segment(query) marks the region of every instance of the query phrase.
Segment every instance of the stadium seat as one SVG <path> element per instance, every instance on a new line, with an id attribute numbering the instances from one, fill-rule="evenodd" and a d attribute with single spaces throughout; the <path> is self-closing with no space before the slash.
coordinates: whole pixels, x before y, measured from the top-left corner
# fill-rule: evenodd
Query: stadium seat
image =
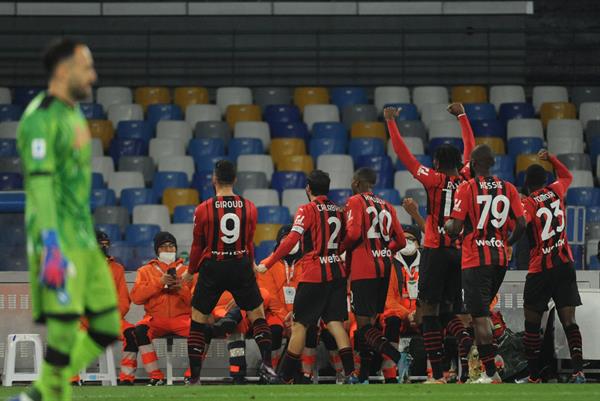
<path id="1" fill-rule="evenodd" d="M 255 233 L 254 238 L 254 243 L 257 247 L 262 241 L 272 241 L 276 240 L 277 234 L 282 225 L 280 224 L 257 224 Z"/>
<path id="2" fill-rule="evenodd" d="M 506 128 L 504 124 L 498 120 L 494 119 L 492 120 L 481 120 L 471 121 L 472 128 L 475 136 L 495 137 L 502 138 L 506 138 Z"/>
<path id="3" fill-rule="evenodd" d="M 400 132 L 404 138 L 411 137 L 416 137 L 421 138 L 422 141 L 425 142 L 428 140 L 427 133 L 425 126 L 422 121 L 418 120 L 414 121 L 397 121 L 397 125 Z"/>
<path id="4" fill-rule="evenodd" d="M 359 104 L 355 105 L 350 105 L 338 110 L 342 110 L 342 121 L 346 128 L 349 129 L 357 122 L 366 122 L 377 121 L 378 113 L 376 107 L 372 105 L 364 104 Z"/>
<path id="5" fill-rule="evenodd" d="M 158 166 L 158 171 L 182 171 L 186 173 L 189 181 L 191 181 L 194 173 L 195 169 L 194 159 L 190 156 L 164 156 L 159 159 Z"/>
<path id="6" fill-rule="evenodd" d="M 519 154 L 516 159 L 516 173 L 518 174 L 525 171 L 529 166 L 534 164 L 538 164 L 545 168 L 549 172 L 553 171 L 552 165 L 546 161 L 542 161 L 538 158 L 537 154 Z"/>
<path id="7" fill-rule="evenodd" d="M 135 206 L 140 205 L 155 204 L 157 199 L 152 189 L 146 188 L 140 187 L 142 188 L 126 188 L 122 190 L 121 195 L 120 204 L 126 208 L 131 215 Z"/>
<path id="8" fill-rule="evenodd" d="M 487 101 L 487 92 L 485 86 L 454 86 L 451 90 L 451 96 L 452 102 L 465 103 L 463 104 L 486 103 Z"/>
<path id="9" fill-rule="evenodd" d="M 547 128 L 547 139 L 551 140 L 555 138 L 570 138 L 578 140 L 583 141 L 583 127 L 580 121 L 576 119 L 553 119 L 548 121 Z"/>
<path id="10" fill-rule="evenodd" d="M 236 182 L 234 186 L 234 193 L 242 194 L 246 189 L 264 189 L 268 188 L 268 181 L 265 172 L 248 171 L 246 172 L 241 172 L 237 173 Z"/>
<path id="11" fill-rule="evenodd" d="M 119 159 L 118 163 L 118 167 L 119 171 L 135 171 L 139 172 L 143 175 L 145 183 L 148 184 L 152 182 L 154 177 L 155 172 L 155 168 L 153 160 L 147 156 L 124 156 Z"/>
<path id="12" fill-rule="evenodd" d="M 301 121 L 300 111 L 297 106 L 288 104 L 275 104 L 267 106 L 264 110 L 264 117 L 266 122 L 270 124 L 277 123 L 292 123 Z"/>
<path id="13" fill-rule="evenodd" d="M 126 242 L 133 246 L 151 243 L 154 241 L 154 238 L 161 230 L 160 226 L 153 224 L 132 224 L 126 227 L 125 234 L 125 238 Z"/>
<path id="14" fill-rule="evenodd" d="M 235 124 L 234 129 L 234 138 L 252 138 L 259 139 L 262 143 L 263 148 L 263 152 L 265 152 L 269 149 L 271 140 L 270 130 L 269 126 L 266 122 L 258 121 L 242 121 Z"/>
<path id="15" fill-rule="evenodd" d="M 321 155 L 338 154 L 346 154 L 347 141 L 343 140 L 323 138 L 313 138 L 310 142 L 310 153 L 314 160 L 318 160 Z"/>
<path id="16" fill-rule="evenodd" d="M 183 114 L 181 109 L 177 105 L 167 104 L 153 104 L 148 106 L 147 113 L 147 120 L 150 125 L 154 127 L 161 121 L 175 121 L 183 119 Z"/>
<path id="17" fill-rule="evenodd" d="M 189 183 L 188 178 L 186 173 L 182 172 L 168 172 L 164 171 L 162 172 L 157 172 L 154 177 L 153 184 L 153 188 L 154 194 L 157 199 L 161 199 L 166 188 L 189 188 Z"/>
<path id="18" fill-rule="evenodd" d="M 285 189 L 282 193 L 282 206 L 288 209 L 292 217 L 296 214 L 298 208 L 302 205 L 308 203 L 308 199 L 306 195 L 305 189 Z"/>
<path id="19" fill-rule="evenodd" d="M 273 160 L 270 155 L 240 155 L 237 160 L 237 172 L 248 171 L 253 171 L 264 172 L 267 178 L 270 183 L 274 170 Z"/>
<path id="20" fill-rule="evenodd" d="M 507 103 L 525 103 L 525 92 L 523 86 L 511 85 L 500 85 L 496 86 L 490 86 L 490 103 L 494 104 L 497 111 L 499 111 L 502 104 Z"/>
<path id="21" fill-rule="evenodd" d="M 456 121 L 456 117 L 450 114 L 447 110 L 448 105 L 445 103 L 429 103 L 424 105 L 423 106 L 421 112 L 422 116 L 422 120 L 426 128 L 429 129 L 432 122 L 435 121 Z"/>
<path id="22" fill-rule="evenodd" d="M 254 138 L 234 138 L 229 141 L 228 153 L 229 157 L 233 160 L 237 160 L 237 157 L 244 154 L 263 154 L 263 145 L 260 139 Z"/>
<path id="23" fill-rule="evenodd" d="M 194 138 L 218 138 L 224 141 L 224 145 L 227 146 L 231 137 L 231 130 L 226 122 L 216 121 L 207 121 L 203 122 L 198 122 L 195 127 L 194 132 Z"/>
<path id="24" fill-rule="evenodd" d="M 500 105 L 499 114 L 499 120 L 506 124 L 509 120 L 525 118 L 523 119 L 530 119 L 535 117 L 535 111 L 533 105 L 530 103 L 521 102 L 523 103 L 504 103 Z"/>
<path id="25" fill-rule="evenodd" d="M 298 138 L 308 140 L 309 134 L 308 128 L 306 124 L 300 121 L 295 122 L 283 123 L 274 123 L 270 124 L 271 134 L 271 138 Z M 321 123 L 315 123 L 318 124 L 323 124 Z"/>
<path id="26" fill-rule="evenodd" d="M 411 188 L 406 190 L 405 197 L 407 198 L 411 198 L 416 201 L 416 202 L 419 206 L 419 208 L 426 208 L 427 206 L 428 199 L 427 195 L 427 191 L 422 187 L 418 187 L 420 188 Z M 423 214 L 424 219 L 425 218 L 425 214 Z"/>
<path id="27" fill-rule="evenodd" d="M 134 98 L 136 103 L 142 106 L 144 112 L 148 111 L 148 106 L 156 104 L 168 104 L 172 101 L 170 92 L 168 88 L 164 87 L 140 87 L 135 89 L 135 93 Z"/>
<path id="28" fill-rule="evenodd" d="M 179 206 L 188 205 L 198 205 L 200 202 L 199 194 L 197 190 L 188 188 L 166 188 L 163 193 L 163 203 L 169 210 L 170 214 L 174 214 L 175 207 Z"/>
<path id="29" fill-rule="evenodd" d="M 589 103 L 581 103 L 579 111 L 580 115 L 579 118 L 583 126 L 587 127 L 589 121 L 600 120 L 600 102 L 593 102 Z"/>
<path id="30" fill-rule="evenodd" d="M 252 92 L 250 88 L 244 87 L 221 87 L 217 89 L 216 96 L 216 103 L 220 110 L 222 115 L 225 115 L 227 111 L 229 106 L 236 105 L 251 105 L 253 102 Z M 230 124 L 232 128 L 234 124 Z M 256 107 L 260 110 L 258 106 Z"/>
<path id="31" fill-rule="evenodd" d="M 103 145 L 101 140 L 97 138 L 92 138 L 91 141 L 91 146 L 92 152 L 91 156 L 93 157 L 97 157 L 105 155 L 104 154 Z"/>
<path id="32" fill-rule="evenodd" d="M 324 171 L 328 173 L 340 171 L 354 171 L 354 162 L 351 156 L 344 154 L 323 154 L 317 158 L 317 169 Z"/>
<path id="33" fill-rule="evenodd" d="M 129 121 L 121 121 L 117 126 L 116 134 L 118 138 L 123 139 L 137 139 L 143 141 L 147 147 L 149 143 L 153 136 L 153 130 L 152 126 L 145 121 L 135 120 Z M 111 128 L 112 131 L 112 125 Z"/>
<path id="34" fill-rule="evenodd" d="M 597 159 L 600 154 L 600 136 L 596 137 L 594 137 L 588 144 L 592 163 L 597 163 Z"/>
<path id="35" fill-rule="evenodd" d="M 266 259 L 274 250 L 276 245 L 276 241 L 264 241 L 255 247 L 255 262 L 258 264 L 262 261 Z"/>
<path id="36" fill-rule="evenodd" d="M 402 202 L 399 192 L 395 189 L 389 188 L 378 188 L 373 191 L 375 195 L 385 200 L 391 204 L 394 205 L 400 205 Z"/>
<path id="37" fill-rule="evenodd" d="M 96 208 L 93 215 L 95 224 L 115 224 L 119 226 L 120 233 L 124 231 L 129 223 L 129 214 L 126 208 L 119 206 L 107 206 Z"/>
<path id="38" fill-rule="evenodd" d="M 594 187 L 594 179 L 591 171 L 574 170 L 570 172 L 573 176 L 573 180 L 569 188 L 588 187 Z"/>
<path id="39" fill-rule="evenodd" d="M 133 224 L 152 224 L 160 226 L 162 231 L 166 230 L 170 224 L 170 217 L 168 208 L 164 205 L 136 205 L 133 210 Z"/>
<path id="40" fill-rule="evenodd" d="M 329 191 L 328 197 L 330 200 L 339 206 L 345 206 L 349 197 L 353 195 L 352 189 L 348 188 L 346 189 L 333 189 Z"/>
<path id="41" fill-rule="evenodd" d="M 593 102 L 600 102 L 600 86 L 583 86 L 579 87 L 573 87 L 570 92 L 572 102 L 573 102 L 578 109 L 582 103 Z"/>
<path id="42" fill-rule="evenodd" d="M 540 118 L 545 129 L 547 126 L 549 121 L 553 119 L 575 119 L 577 116 L 575 105 L 573 103 L 559 102 L 551 102 L 542 104 L 540 114 Z"/>
<path id="43" fill-rule="evenodd" d="M 219 108 L 215 105 L 209 104 L 194 104 L 187 107 L 185 114 L 185 120 L 189 123 L 191 127 L 196 127 L 196 124 L 200 122 L 213 121 L 218 121 L 222 120 L 221 115 Z"/>
<path id="44" fill-rule="evenodd" d="M 286 159 L 291 156 L 302 155 L 306 155 L 306 144 L 304 140 L 295 138 L 277 138 L 272 140 L 270 149 L 270 153 L 276 166 Z M 282 170 L 279 167 L 278 170 Z"/>
<path id="45" fill-rule="evenodd" d="M 312 139 L 323 138 L 333 139 L 340 140 L 346 144 L 347 144 L 347 131 L 343 124 L 339 122 L 323 122 L 319 123 L 314 123 L 312 130 Z"/>
<path id="46" fill-rule="evenodd" d="M 291 220 L 290 213 L 287 207 L 283 206 L 262 206 L 257 208 L 258 212 L 258 224 L 289 224 Z"/>
<path id="47" fill-rule="evenodd" d="M 9 121 L 19 121 L 21 117 L 23 110 L 21 106 L 14 104 L 0 104 L 0 122 Z"/>
<path id="48" fill-rule="evenodd" d="M 600 205 L 600 188 L 588 187 L 575 187 L 573 188 L 569 188 L 567 194 L 566 201 L 569 206 L 596 206 Z"/>
<path id="49" fill-rule="evenodd" d="M 548 151 L 553 154 L 572 153 L 584 153 L 584 146 L 583 140 L 574 138 L 564 137 L 559 138 L 555 137 L 548 140 Z"/>
<path id="50" fill-rule="evenodd" d="M 120 227 L 118 224 L 95 224 L 95 229 L 105 233 L 109 238 L 111 243 L 119 242 L 121 238 Z"/>
<path id="51" fill-rule="evenodd" d="M 97 103 L 101 104 L 106 113 L 111 105 L 120 104 L 129 104 L 133 103 L 133 98 L 132 93 L 130 89 L 125 87 L 99 87 L 96 91 L 96 99 Z"/>
<path id="52" fill-rule="evenodd" d="M 422 184 L 414 178 L 410 172 L 406 171 L 397 171 L 394 176 L 394 187 L 399 193 L 401 197 L 405 197 L 407 189 L 418 189 L 422 188 Z"/>
<path id="53" fill-rule="evenodd" d="M 79 106 L 82 113 L 86 119 L 105 119 L 104 111 L 102 105 L 94 103 L 80 103 Z"/>
<path id="54" fill-rule="evenodd" d="M 495 137 L 476 137 L 475 141 L 477 145 L 486 144 L 491 147 L 492 150 L 495 154 L 500 155 L 506 154 L 505 143 L 503 139 Z"/>
<path id="55" fill-rule="evenodd" d="M 242 196 L 247 199 L 253 202 L 257 207 L 266 206 L 279 206 L 280 204 L 279 195 L 277 191 L 273 189 L 260 188 L 258 189 L 247 189 L 243 192 Z"/>
<path id="56" fill-rule="evenodd" d="M 374 103 L 380 115 L 381 114 L 385 105 L 387 104 L 406 103 L 410 103 L 410 95 L 408 87 L 396 86 L 380 86 L 375 88 L 374 93 Z"/>
<path id="57" fill-rule="evenodd" d="M 0 172 L 5 172 L 22 173 L 22 165 L 20 157 L 0 157 Z"/>
<path id="58" fill-rule="evenodd" d="M 367 93 L 365 89 L 361 87 L 337 87 L 331 89 L 331 103 L 335 104 L 341 110 L 348 106 L 364 104 L 368 104 L 368 97 Z"/>
<path id="59" fill-rule="evenodd" d="M 103 176 L 99 173 L 92 173 L 91 188 L 92 189 L 101 189 L 106 188 L 106 184 L 105 184 Z"/>
<path id="60" fill-rule="evenodd" d="M 514 160 L 511 156 L 505 155 L 495 155 L 495 163 L 490 170 L 492 174 L 497 176 L 503 179 L 511 182 L 515 182 L 514 169 Z"/>
<path id="61" fill-rule="evenodd" d="M 18 155 L 17 150 L 16 139 L 6 139 L 0 138 L 0 157 L 17 157 Z"/>
<path id="62" fill-rule="evenodd" d="M 4 122 L 0 122 L 0 138 L 9 139 L 16 139 L 17 137 L 17 131 L 19 123 L 18 121 L 6 121 Z"/>
<path id="63" fill-rule="evenodd" d="M 586 246 L 586 270 L 600 270 L 600 261 L 598 258 L 598 239 L 588 240 Z"/>
<path id="64" fill-rule="evenodd" d="M 389 103 L 385 105 L 384 104 L 384 108 L 393 107 L 401 110 L 396 118 L 396 122 L 398 123 L 401 121 L 409 120 L 410 121 L 415 120 L 419 120 L 420 116 L 418 111 L 415 105 L 410 103 Z"/>
<path id="65" fill-rule="evenodd" d="M 157 138 L 168 139 L 175 139 L 183 141 L 186 145 L 191 140 L 192 136 L 192 129 L 186 121 L 167 120 L 159 121 L 156 127 Z"/>
<path id="66" fill-rule="evenodd" d="M 115 171 L 114 166 L 114 162 L 112 158 L 107 156 L 100 157 L 92 157 L 92 171 L 98 173 L 102 174 L 104 181 L 107 182 L 111 174 Z M 1 172 L 5 170 L 0 170 Z"/>
<path id="67" fill-rule="evenodd" d="M 225 144 L 222 138 L 197 138 L 190 141 L 188 147 L 188 152 L 194 159 L 197 163 L 203 158 L 209 156 L 224 156 L 225 148 Z"/>
<path id="68" fill-rule="evenodd" d="M 523 153 L 532 154 L 536 154 L 543 146 L 543 141 L 541 138 L 531 137 L 516 137 L 508 140 L 508 154 L 515 159 L 516 159 L 518 155 Z"/>
<path id="69" fill-rule="evenodd" d="M 177 87 L 174 91 L 174 102 L 182 111 L 186 111 L 188 106 L 196 104 L 209 104 L 209 94 L 207 89 L 203 87 Z"/>
<path id="70" fill-rule="evenodd" d="M 356 122 L 352 125 L 351 132 L 351 138 L 375 138 L 380 139 L 385 142 L 387 141 L 387 136 L 386 129 L 384 123 L 380 122 Z"/>
<path id="71" fill-rule="evenodd" d="M 600 223 L 591 223 L 586 226 L 587 235 L 586 235 L 588 239 L 592 239 L 596 240 L 596 245 L 600 239 Z"/>
<path id="72" fill-rule="evenodd" d="M 294 103 L 300 110 L 303 114 L 306 105 L 319 104 L 329 104 L 329 93 L 327 89 L 323 87 L 297 87 L 294 91 L 293 99 Z"/>
<path id="73" fill-rule="evenodd" d="M 111 121 L 107 120 L 88 120 L 88 125 L 92 138 L 97 138 L 101 141 L 103 150 L 108 150 L 112 140 L 114 136 L 114 128 Z"/>
<path id="74" fill-rule="evenodd" d="M 509 141 L 513 138 L 520 137 L 530 137 L 544 139 L 543 129 L 541 121 L 537 119 L 527 119 L 524 118 L 520 119 L 515 119 L 508 121 L 507 126 L 507 138 Z"/>
<path id="75" fill-rule="evenodd" d="M 560 161 L 570 170 L 592 170 L 592 165 L 590 155 L 586 154 L 563 153 L 557 156 Z"/>
<path id="76" fill-rule="evenodd" d="M 586 223 L 600 223 L 600 206 L 591 206 L 586 209 Z"/>
<path id="77" fill-rule="evenodd" d="M 118 200 L 121 196 L 122 189 L 129 188 L 137 188 L 144 187 L 145 183 L 143 175 L 139 172 L 134 172 L 118 171 L 111 174 L 108 180 L 108 188 L 113 189 Z"/>
<path id="78" fill-rule="evenodd" d="M 377 174 L 377 180 L 375 186 L 377 188 L 388 188 L 392 187 L 393 183 L 394 162 L 392 160 L 388 155 L 383 155 L 381 156 L 363 156 L 359 157 L 356 164 L 357 168 L 368 167 L 374 170 Z"/>
<path id="79" fill-rule="evenodd" d="M 356 161 L 358 157 L 368 155 L 372 155 L 376 156 L 385 154 L 385 146 L 383 141 L 379 139 L 373 138 L 355 138 L 351 140 L 349 146 L 349 152 L 352 157 Z"/>
<path id="80" fill-rule="evenodd" d="M 337 171 L 329 172 L 330 180 L 330 189 L 334 190 L 337 189 L 343 189 L 350 188 L 352 183 L 353 173 L 352 171 L 341 171 Z"/>
<path id="81" fill-rule="evenodd" d="M 12 102 L 12 97 L 10 89 L 6 87 L 0 87 L 0 104 L 11 104 Z"/>
<path id="82" fill-rule="evenodd" d="M 307 125 L 309 130 L 312 130 L 313 123 L 322 122 L 339 122 L 340 120 L 339 112 L 337 106 L 333 105 L 325 104 L 310 104 L 305 107 L 304 112 L 304 121 Z"/>
<path id="83" fill-rule="evenodd" d="M 142 107 L 138 104 L 116 104 L 109 107 L 107 114 L 108 118 L 112 123 L 115 129 L 120 121 L 140 120 L 144 120 L 144 115 Z"/>
<path id="84" fill-rule="evenodd" d="M 185 253 L 189 254 L 191 250 L 191 246 L 193 241 L 193 224 L 189 223 L 178 223 L 169 225 L 167 231 L 171 233 L 176 238 L 178 247 L 178 254 L 181 255 Z"/>
<path id="85" fill-rule="evenodd" d="M 260 87 L 254 89 L 254 103 L 260 106 L 264 110 L 268 106 L 273 105 L 290 104 L 292 97 L 292 93 L 290 89 L 286 87 Z"/>
<path id="86" fill-rule="evenodd" d="M 533 105 L 536 113 L 539 113 L 543 104 L 553 102 L 568 102 L 568 92 L 566 87 L 558 86 L 535 86 L 533 89 L 533 96 L 532 94 Z"/>
<path id="87" fill-rule="evenodd" d="M 429 154 L 434 155 L 438 147 L 442 145 L 450 145 L 454 146 L 459 149 L 461 153 L 464 151 L 464 144 L 461 138 L 435 138 L 429 141 L 428 150 Z"/>
<path id="88" fill-rule="evenodd" d="M 245 121 L 262 121 L 262 114 L 259 106 L 250 104 L 244 104 L 240 105 L 231 105 L 227 108 L 226 115 L 226 120 L 229 125 L 230 129 L 233 129 L 238 122 Z"/>
<path id="89" fill-rule="evenodd" d="M 413 102 L 421 113 L 423 112 L 423 106 L 426 104 L 448 104 L 448 91 L 445 87 L 439 86 L 418 86 L 413 89 L 412 98 Z"/>
<path id="90" fill-rule="evenodd" d="M 13 91 L 13 104 L 15 104 L 26 108 L 33 99 L 37 96 L 39 92 L 43 90 L 42 88 L 38 87 L 15 87 Z"/>
<path id="91" fill-rule="evenodd" d="M 183 141 L 174 139 L 155 138 L 150 141 L 149 146 L 149 155 L 154 161 L 156 165 L 158 165 L 158 161 L 162 158 L 166 156 L 185 156 L 185 151 L 186 145 Z"/>
<path id="92" fill-rule="evenodd" d="M 437 138 L 462 138 L 462 132 L 461 127 L 459 122 L 455 120 L 439 121 L 432 121 L 429 126 L 429 139 L 431 140 Z"/>
<path id="93" fill-rule="evenodd" d="M 110 189 L 92 189 L 90 196 L 90 203 L 92 211 L 98 207 L 105 206 L 116 206 L 116 197 L 114 191 Z"/>
<path id="94" fill-rule="evenodd" d="M 295 156 L 290 156 L 285 159 L 281 160 L 277 166 L 277 171 L 299 171 L 303 172 L 308 175 L 314 168 L 314 163 L 313 158 L 309 155 L 293 155 Z"/>
<path id="95" fill-rule="evenodd" d="M 173 223 L 193 223 L 194 216 L 196 208 L 199 205 L 193 204 L 195 205 L 180 205 L 175 207 L 173 215 Z"/>
<path id="96" fill-rule="evenodd" d="M 471 103 L 464 105 L 465 111 L 470 121 L 487 120 L 494 120 L 496 117 L 496 111 L 494 105 L 490 103 Z"/>
<path id="97" fill-rule="evenodd" d="M 306 175 L 302 172 L 296 172 L 278 171 L 273 174 L 271 186 L 275 189 L 281 193 L 287 189 L 298 189 L 306 187 Z M 239 176 L 238 181 L 239 183 Z"/>

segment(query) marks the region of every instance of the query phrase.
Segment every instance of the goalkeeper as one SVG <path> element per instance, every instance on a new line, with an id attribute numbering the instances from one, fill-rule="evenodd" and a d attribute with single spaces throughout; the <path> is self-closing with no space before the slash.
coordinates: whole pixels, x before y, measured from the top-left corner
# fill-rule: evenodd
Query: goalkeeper
<path id="1" fill-rule="evenodd" d="M 90 50 L 83 43 L 63 38 L 49 46 L 44 55 L 44 65 L 49 76 L 48 90 L 38 95 L 26 109 L 18 130 L 18 147 L 24 168 L 26 197 L 26 225 L 28 240 L 28 256 L 33 316 L 35 320 L 47 326 L 47 350 L 38 381 L 14 399 L 21 401 L 71 401 L 71 387 L 68 380 L 96 359 L 119 335 L 120 322 L 115 286 L 107 263 L 97 244 L 89 205 L 91 185 L 91 135 L 77 103 L 89 97 L 96 75 Z M 80 330 L 80 319 L 84 315 L 89 321 L 89 331 Z"/>

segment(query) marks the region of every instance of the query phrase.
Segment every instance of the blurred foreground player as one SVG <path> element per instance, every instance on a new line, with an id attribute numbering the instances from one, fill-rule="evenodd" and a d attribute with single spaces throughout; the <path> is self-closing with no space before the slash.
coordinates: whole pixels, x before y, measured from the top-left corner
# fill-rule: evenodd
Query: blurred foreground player
<path id="1" fill-rule="evenodd" d="M 91 53 L 86 44 L 68 39 L 62 39 L 49 45 L 44 55 L 44 65 L 49 78 L 48 90 L 35 97 L 26 109 L 18 129 L 18 146 L 25 178 L 27 243 L 33 319 L 46 324 L 48 344 L 39 379 L 14 400 L 69 401 L 72 397 L 70 379 L 96 359 L 119 335 L 120 319 L 114 282 L 105 258 L 98 246 L 89 205 L 91 185 L 91 137 L 86 121 L 77 104 L 90 96 L 96 76 Z M 87 331 L 80 327 L 80 319 L 85 315 L 90 325 Z"/>

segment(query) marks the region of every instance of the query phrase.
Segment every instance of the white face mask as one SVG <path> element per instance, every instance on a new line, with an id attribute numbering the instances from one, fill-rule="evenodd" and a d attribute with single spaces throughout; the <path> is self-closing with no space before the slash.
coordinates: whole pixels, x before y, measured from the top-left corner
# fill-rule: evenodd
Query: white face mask
<path id="1" fill-rule="evenodd" d="M 169 265 L 173 263 L 176 259 L 176 252 L 162 252 L 158 254 L 158 259 L 162 262 Z"/>
<path id="2" fill-rule="evenodd" d="M 405 256 L 410 256 L 415 254 L 417 250 L 416 242 L 413 240 L 407 240 L 407 244 L 404 248 L 400 250 L 400 253 Z"/>

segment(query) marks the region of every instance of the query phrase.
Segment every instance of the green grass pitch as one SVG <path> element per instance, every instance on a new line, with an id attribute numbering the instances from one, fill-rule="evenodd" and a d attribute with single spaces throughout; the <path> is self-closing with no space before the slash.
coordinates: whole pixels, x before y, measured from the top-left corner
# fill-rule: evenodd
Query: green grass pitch
<path id="1" fill-rule="evenodd" d="M 594 384 L 579 385 L 557 384 L 527 385 L 418 385 L 373 385 L 343 386 L 335 385 L 273 386 L 237 386 L 211 385 L 196 387 L 154 387 L 150 388 L 142 386 L 130 387 L 109 387 L 91 386 L 74 389 L 74 401 L 118 400 L 137 401 L 179 401 L 183 400 L 264 401 L 292 401 L 296 400 L 317 401 L 345 401 L 362 400 L 385 401 L 391 400 L 410 401 L 535 401 L 540 400 L 575 401 L 600 400 L 600 385 Z M 0 388 L 0 400 L 4 400 L 9 396 L 16 394 L 22 388 L 14 387 L 12 388 Z"/>

